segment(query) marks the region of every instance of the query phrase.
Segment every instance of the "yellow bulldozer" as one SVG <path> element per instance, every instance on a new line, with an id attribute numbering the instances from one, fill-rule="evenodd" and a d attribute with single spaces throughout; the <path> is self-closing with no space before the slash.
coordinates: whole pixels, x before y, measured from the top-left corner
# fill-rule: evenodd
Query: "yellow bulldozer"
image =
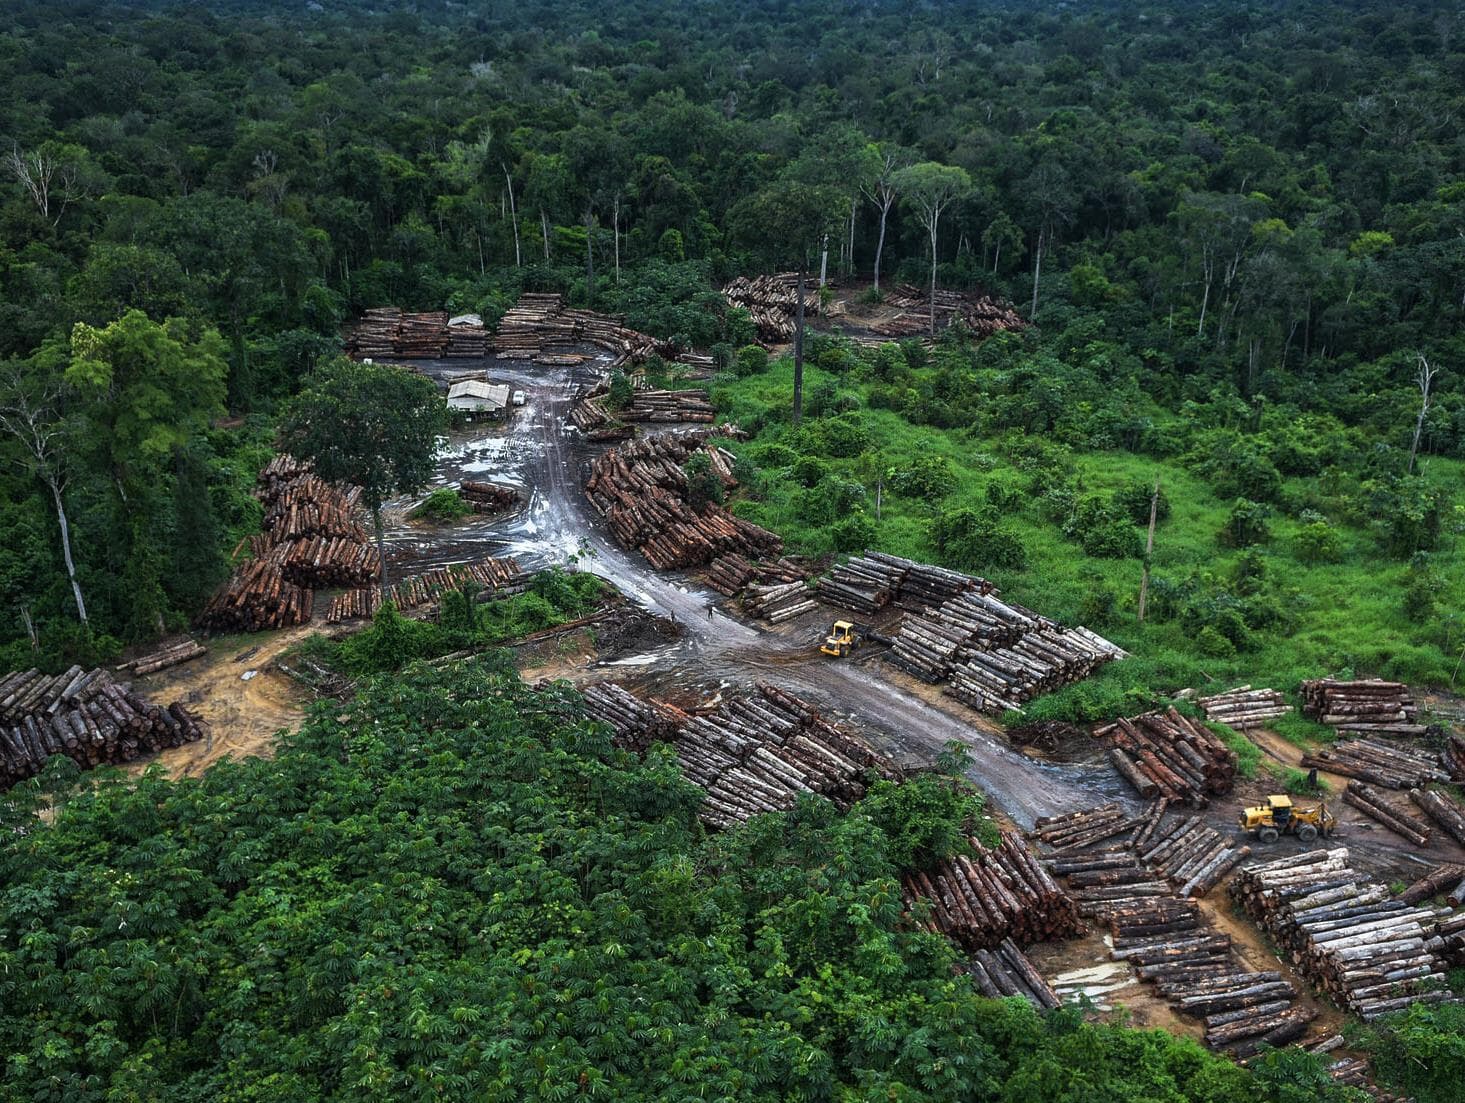
<path id="1" fill-rule="evenodd" d="M 1311 842 L 1320 835 L 1326 837 L 1331 834 L 1338 822 L 1323 802 L 1311 807 L 1296 807 L 1288 795 L 1270 795 L 1265 804 L 1243 809 L 1240 815 L 1240 827 L 1263 843 L 1276 842 L 1282 834 L 1292 834 L 1304 842 Z"/>
<path id="2" fill-rule="evenodd" d="M 819 648 L 821 653 L 835 657 L 846 658 L 857 648 L 864 638 L 864 634 L 856 624 L 846 620 L 837 620 Z"/>

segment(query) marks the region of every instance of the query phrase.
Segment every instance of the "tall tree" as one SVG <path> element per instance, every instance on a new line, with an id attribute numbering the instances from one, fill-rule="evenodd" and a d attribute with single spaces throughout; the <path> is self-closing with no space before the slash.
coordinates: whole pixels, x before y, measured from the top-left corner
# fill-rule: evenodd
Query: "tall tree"
<path id="1" fill-rule="evenodd" d="M 942 213 L 954 203 L 972 193 L 973 185 L 970 175 L 962 168 L 933 162 L 923 162 L 901 170 L 895 177 L 896 188 L 910 205 L 916 210 L 927 233 L 930 247 L 930 281 L 929 328 L 932 336 L 935 332 L 935 298 L 937 271 L 939 226 Z"/>
<path id="2" fill-rule="evenodd" d="M 319 367 L 287 410 L 280 428 L 283 448 L 300 459 L 311 462 L 320 478 L 360 486 L 363 501 L 371 513 L 380 560 L 380 585 L 383 602 L 387 595 L 388 577 L 381 509 L 389 496 L 417 492 L 434 476 L 438 441 L 447 429 L 446 404 L 433 381 L 395 367 L 365 364 L 340 357 Z"/>
<path id="3" fill-rule="evenodd" d="M 897 199 L 896 180 L 897 174 L 908 166 L 910 160 L 906 152 L 898 147 L 887 143 L 868 147 L 873 157 L 873 172 L 863 179 L 862 188 L 864 195 L 879 211 L 879 226 L 874 264 L 873 287 L 878 293 L 880 286 L 881 268 L 889 214 Z"/>
<path id="4" fill-rule="evenodd" d="M 70 523 L 64 500 L 67 472 L 63 417 L 64 385 L 57 375 L 41 376 L 25 370 L 19 364 L 7 364 L 0 371 L 0 428 L 19 444 L 19 466 L 43 484 L 51 497 L 57 518 L 62 554 L 79 621 L 85 626 L 90 622 L 74 559 Z"/>

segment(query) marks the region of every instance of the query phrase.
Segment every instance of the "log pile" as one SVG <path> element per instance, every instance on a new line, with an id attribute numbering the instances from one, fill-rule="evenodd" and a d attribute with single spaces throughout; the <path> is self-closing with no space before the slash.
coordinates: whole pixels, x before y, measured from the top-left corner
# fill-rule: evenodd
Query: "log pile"
<path id="1" fill-rule="evenodd" d="M 639 549 L 652 565 L 663 570 L 701 566 L 730 553 L 752 558 L 777 555 L 783 544 L 776 534 L 739 518 L 713 502 L 696 509 L 688 501 L 688 482 L 684 467 L 689 458 L 699 451 L 711 458 L 714 472 L 728 488 L 737 484 L 731 473 L 733 455 L 715 445 L 714 438 L 721 430 L 701 429 L 666 433 L 638 440 L 608 451 L 593 461 L 585 492 L 623 546 Z"/>
<path id="2" fill-rule="evenodd" d="M 743 608 L 748 614 L 772 624 L 777 624 L 796 618 L 819 607 L 805 581 L 749 586 L 743 595 Z"/>
<path id="3" fill-rule="evenodd" d="M 961 292 L 938 289 L 935 293 L 935 322 L 938 332 L 953 324 L 961 323 L 978 338 L 985 338 L 997 332 L 1024 328 L 1026 324 L 1009 301 L 981 292 Z M 870 326 L 871 331 L 883 337 L 898 338 L 926 336 L 930 331 L 931 299 L 929 290 L 902 283 L 887 297 L 886 302 L 900 310 L 893 318 Z"/>
<path id="4" fill-rule="evenodd" d="M 706 582 L 713 589 L 725 596 L 732 596 L 743 590 L 758 574 L 757 566 L 745 558 L 733 552 L 713 560 L 706 572 Z"/>
<path id="5" fill-rule="evenodd" d="M 1417 707 L 1405 684 L 1379 680 L 1345 681 L 1320 679 L 1302 682 L 1303 715 L 1320 723 L 1336 727 L 1342 733 L 1373 733 L 1393 735 L 1423 735 L 1427 727 L 1416 723 Z"/>
<path id="6" fill-rule="evenodd" d="M 1199 698 L 1198 703 L 1209 721 L 1240 729 L 1264 725 L 1291 712 L 1293 708 L 1278 691 L 1271 689 L 1254 689 L 1248 684 L 1221 694 Z"/>
<path id="7" fill-rule="evenodd" d="M 1279 1045 L 1299 1037 L 1317 1012 L 1292 1005 L 1297 991 L 1278 971 L 1252 971 L 1233 959 L 1230 937 L 1211 928 L 1194 902 L 1157 898 L 1114 912 L 1109 919 L 1114 959 L 1129 962 L 1139 977 L 1154 984 L 1159 994 L 1180 1013 L 1203 1019 L 1205 1043 L 1213 1049 L 1232 1049 L 1240 1056 L 1248 1056 L 1266 1045 Z"/>
<path id="8" fill-rule="evenodd" d="M 629 439 L 634 433 L 634 428 L 605 409 L 604 403 L 606 395 L 603 386 L 580 397 L 571 408 L 570 420 L 589 440 L 598 442 Z"/>
<path id="9" fill-rule="evenodd" d="M 1229 885 L 1232 896 L 1304 975 L 1367 1021 L 1417 1003 L 1453 1000 L 1445 983 L 1445 963 L 1428 946 L 1434 926 L 1435 912 L 1391 898 L 1388 890 L 1349 868 L 1347 849 L 1312 851 L 1242 868 Z"/>
<path id="10" fill-rule="evenodd" d="M 499 358 L 530 359 L 540 363 L 565 362 L 569 359 L 545 355 L 545 348 L 578 344 L 594 345 L 611 354 L 610 368 L 647 359 L 652 353 L 675 355 L 675 347 L 624 326 L 619 319 L 591 311 L 566 309 L 559 294 L 527 293 L 501 318 L 494 342 Z"/>
<path id="11" fill-rule="evenodd" d="M 498 594 L 512 593 L 523 589 L 527 579 L 514 558 L 487 557 L 477 561 L 440 567 L 423 574 L 401 579 L 389 587 L 389 598 L 401 612 L 436 604 L 444 592 L 471 586 L 478 590 Z M 332 624 L 373 616 L 380 607 L 380 589 L 374 586 L 347 590 L 334 598 L 327 612 L 327 622 Z"/>
<path id="12" fill-rule="evenodd" d="M 616 745 L 640 754 L 645 752 L 655 742 L 674 742 L 686 715 L 679 710 L 669 711 L 655 701 L 645 701 L 615 683 L 605 682 L 590 685 L 583 690 L 588 713 L 594 718 L 614 729 Z"/>
<path id="13" fill-rule="evenodd" d="M 722 293 L 730 304 L 747 310 L 758 332 L 758 340 L 765 345 L 782 344 L 792 340 L 795 332 L 798 295 L 797 290 L 797 273 L 787 273 L 751 277 L 737 276 L 723 288 Z M 804 306 L 806 317 L 818 316 L 820 308 L 817 285 L 806 279 L 804 289 Z"/>
<path id="14" fill-rule="evenodd" d="M 699 389 L 682 390 L 635 390 L 630 408 L 620 414 L 620 419 L 627 422 L 688 423 L 712 423 L 715 418 L 715 411 L 706 392 Z"/>
<path id="15" fill-rule="evenodd" d="M 1457 842 L 1465 847 L 1465 811 L 1458 802 L 1437 791 L 1416 788 L 1410 790 L 1409 796 L 1413 803 Z"/>
<path id="16" fill-rule="evenodd" d="M 467 324 L 449 325 L 449 315 L 443 312 L 407 313 L 393 307 L 379 307 L 368 310 L 346 336 L 346 352 L 359 359 L 370 358 L 432 359 L 445 358 L 482 358 L 487 354 L 489 334 L 483 326 Z"/>
<path id="17" fill-rule="evenodd" d="M 313 592 L 287 581 L 272 558 L 251 559 L 239 568 L 221 588 L 212 595 L 197 619 L 198 626 L 213 631 L 238 631 L 251 632 L 289 627 L 309 622 L 313 613 Z"/>
<path id="18" fill-rule="evenodd" d="M 930 907 L 925 927 L 948 937 L 970 951 L 996 946 L 1009 937 L 1023 944 L 1075 936 L 1082 929 L 1077 906 L 1035 858 L 1015 832 L 1004 832 L 997 847 L 989 850 L 973 837 L 970 842 L 974 852 L 945 859 L 929 872 L 915 871 L 902 875 L 908 907 L 924 900 Z"/>
<path id="19" fill-rule="evenodd" d="M 206 732 L 200 720 L 178 703 L 162 708 L 133 693 L 127 684 L 116 682 L 104 668 L 87 671 L 76 665 L 54 677 L 33 669 L 11 673 L 0 679 L 0 789 L 6 789 L 39 773 L 52 755 L 67 755 L 82 769 L 127 762 L 140 756 L 201 739 Z"/>
<path id="20" fill-rule="evenodd" d="M 367 310 L 354 328 L 347 334 L 346 347 L 349 354 L 358 358 L 390 357 L 395 355 L 395 345 L 403 311 L 394 307 L 375 307 Z"/>
<path id="21" fill-rule="evenodd" d="M 141 676 L 161 671 L 205 655 L 208 649 L 190 637 L 178 642 L 158 649 L 124 663 L 118 664 L 117 669 L 137 676 Z"/>
<path id="22" fill-rule="evenodd" d="M 977 988 L 983 995 L 993 999 L 1017 996 L 1027 1000 L 1040 1010 L 1051 1010 L 1060 1006 L 1060 1001 L 1052 989 L 1018 947 L 1009 939 L 1003 939 L 993 950 L 979 949 L 960 966 L 961 970 L 971 976 Z"/>
<path id="23" fill-rule="evenodd" d="M 1138 859 L 1148 869 L 1166 878 L 1182 897 L 1202 897 L 1251 854 L 1249 847 L 1234 845 L 1233 841 L 1200 821 L 1197 816 L 1182 820 L 1178 819 L 1167 827 L 1156 831 L 1139 850 Z"/>
<path id="24" fill-rule="evenodd" d="M 801 793 L 820 793 L 846 809 L 865 794 L 867 775 L 897 779 L 901 771 L 856 734 L 823 719 L 813 705 L 767 683 L 758 683 L 752 692 L 731 695 L 706 712 L 693 715 L 663 702 L 652 702 L 652 709 L 638 711 L 625 704 L 628 694 L 605 691 L 585 694 L 588 715 L 613 727 L 619 745 L 637 748 L 659 739 L 671 742 L 687 779 L 705 790 L 700 816 L 710 827 L 727 828 L 762 813 L 791 810 Z"/>
<path id="25" fill-rule="evenodd" d="M 868 554 L 852 557 L 843 564 L 836 565 L 832 571 L 816 584 L 821 601 L 867 615 L 873 615 L 893 601 L 907 569 L 880 556 Z"/>
<path id="26" fill-rule="evenodd" d="M 380 573 L 380 555 L 356 517 L 359 490 L 340 487 L 318 478 L 307 465 L 285 454 L 272 459 L 258 475 L 256 494 L 265 508 L 261 534 L 250 539 L 252 558 L 243 563 L 207 603 L 196 623 L 214 631 L 255 631 L 288 627 L 307 622 L 313 614 L 312 589 L 369 585 Z"/>
<path id="27" fill-rule="evenodd" d="M 520 492 L 511 486 L 481 481 L 465 480 L 460 483 L 459 494 L 468 503 L 476 514 L 498 514 L 513 508 L 520 501 Z"/>
<path id="28" fill-rule="evenodd" d="M 1360 781 L 1353 780 L 1344 788 L 1343 797 L 1345 802 L 1355 807 L 1380 824 L 1418 846 L 1426 846 L 1429 836 L 1429 825 L 1406 811 L 1388 802 L 1381 791 Z"/>
<path id="29" fill-rule="evenodd" d="M 1094 737 L 1110 740 L 1109 758 L 1117 770 L 1143 797 L 1162 796 L 1198 807 L 1206 805 L 1210 796 L 1230 793 L 1237 766 L 1237 755 L 1203 724 L 1186 718 L 1173 708 L 1119 720 L 1094 730 Z"/>
<path id="30" fill-rule="evenodd" d="M 1441 768 L 1436 757 L 1368 739 L 1355 739 L 1334 744 L 1303 756 L 1300 764 L 1305 768 L 1315 768 L 1392 789 L 1407 789 L 1421 787 L 1433 781 L 1448 782 L 1449 774 Z"/>
<path id="31" fill-rule="evenodd" d="M 1056 850 L 1047 860 L 1056 875 L 1063 876 L 1073 890 L 1102 889 L 1117 891 L 1099 895 L 1093 902 L 1126 895 L 1126 887 L 1147 886 L 1139 895 L 1167 895 L 1174 891 L 1185 897 L 1204 896 L 1251 853 L 1247 847 L 1239 847 L 1195 817 L 1165 821 L 1170 800 L 1159 797 L 1138 817 L 1129 817 L 1116 803 L 1036 821 L 1034 836 Z M 1089 848 L 1120 835 L 1123 839 L 1099 853 Z M 1167 881 L 1170 887 L 1154 890 Z"/>

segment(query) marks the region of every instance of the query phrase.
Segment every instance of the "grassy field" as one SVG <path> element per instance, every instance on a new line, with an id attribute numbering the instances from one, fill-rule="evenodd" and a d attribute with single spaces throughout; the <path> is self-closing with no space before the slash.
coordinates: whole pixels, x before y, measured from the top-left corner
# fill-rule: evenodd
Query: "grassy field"
<path id="1" fill-rule="evenodd" d="M 792 391 L 792 364 L 780 359 L 761 375 L 719 378 L 712 391 L 722 417 L 753 430 L 735 449 L 754 466 L 734 508 L 739 514 L 784 534 L 791 552 L 839 552 L 839 522 L 860 514 L 869 522 L 870 547 L 974 570 L 995 582 L 1007 597 L 1067 623 L 1084 623 L 1125 647 L 1135 658 L 1111 667 L 1103 675 L 1036 703 L 1029 713 L 1092 720 L 1187 687 L 1210 691 L 1246 682 L 1294 693 L 1301 679 L 1329 675 L 1383 676 L 1450 688 L 1462 644 L 1456 624 L 1465 585 L 1465 566 L 1450 534 L 1430 560 L 1438 582 L 1438 613 L 1425 624 L 1414 623 L 1403 611 L 1408 563 L 1385 557 L 1373 530 L 1335 521 L 1338 562 L 1311 565 L 1298 556 L 1303 521 L 1277 508 L 1268 519 L 1272 537 L 1249 552 L 1227 547 L 1218 537 L 1232 509 L 1203 478 L 1178 459 L 1160 460 L 1124 451 L 1071 452 L 1063 457 L 1064 477 L 1078 494 L 1104 497 L 1121 488 L 1160 480 L 1172 512 L 1156 529 L 1151 615 L 1143 625 L 1135 617 L 1143 563 L 1138 555 L 1101 559 L 1087 554 L 1033 494 L 1034 467 L 1025 453 L 1031 441 L 960 428 L 939 429 L 912 423 L 895 411 L 869 408 L 869 386 L 811 367 L 806 370 L 806 395 L 838 395 L 837 401 L 794 431 L 786 420 Z M 952 562 L 932 542 L 933 523 L 955 511 L 986 507 L 994 483 L 1004 525 L 1021 540 L 1024 564 L 1016 568 Z M 1264 604 L 1274 622 L 1251 630 L 1236 651 L 1175 612 L 1173 595 L 1188 591 L 1223 603 L 1241 594 Z M 890 490 L 890 474 L 930 456 L 947 458 L 956 476 L 947 494 L 906 495 Z M 809 479 L 824 472 L 803 458 L 811 456 L 828 466 L 828 474 L 864 489 L 846 487 L 837 521 L 811 519 Z M 831 417 L 865 435 L 857 454 L 832 456 L 820 433 Z M 1288 501 L 1323 502 L 1338 489 L 1313 480 L 1287 479 Z M 1462 463 L 1431 458 L 1425 475 L 1453 492 L 1461 486 Z M 876 485 L 882 471 L 887 489 L 876 518 Z M 1135 546 L 1142 545 L 1143 527 L 1134 526 Z"/>

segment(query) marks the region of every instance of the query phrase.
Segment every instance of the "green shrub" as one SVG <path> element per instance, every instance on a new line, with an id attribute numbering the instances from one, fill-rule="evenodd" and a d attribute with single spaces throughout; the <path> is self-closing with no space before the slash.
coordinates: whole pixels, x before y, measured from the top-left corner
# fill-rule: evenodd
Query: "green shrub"
<path id="1" fill-rule="evenodd" d="M 634 398 L 634 390 L 631 383 L 624 373 L 616 370 L 610 377 L 606 406 L 609 410 L 619 411 L 628 409 L 632 405 Z"/>
<path id="2" fill-rule="evenodd" d="M 720 342 L 711 346 L 709 350 L 714 369 L 719 372 L 732 370 L 736 362 L 736 354 L 733 346 L 725 342 Z"/>
<path id="3" fill-rule="evenodd" d="M 684 466 L 688 487 L 688 500 L 694 509 L 701 509 L 710 504 L 721 504 L 725 498 L 725 490 L 722 480 L 712 468 L 711 458 L 706 452 L 700 451 L 689 458 Z"/>
<path id="4" fill-rule="evenodd" d="M 749 344 L 737 350 L 734 370 L 737 375 L 744 377 L 761 374 L 767 371 L 769 364 L 769 356 L 768 351 L 756 344 Z"/>
<path id="5" fill-rule="evenodd" d="M 990 510 L 976 511 L 964 509 L 941 514 L 931 522 L 928 532 L 931 541 L 946 562 L 961 569 L 977 572 L 999 569 L 1020 569 L 1026 561 L 1026 551 L 1020 537 L 1013 529 L 1003 525 L 999 517 Z"/>
<path id="6" fill-rule="evenodd" d="M 985 801 L 982 795 L 960 779 L 936 774 L 925 774 L 910 778 L 903 783 L 876 781 L 854 810 L 867 817 L 887 839 L 887 856 L 897 869 L 928 870 L 943 859 L 971 851 L 967 835 L 975 833 L 982 819 Z"/>
<path id="7" fill-rule="evenodd" d="M 445 487 L 434 490 L 412 513 L 412 517 L 440 523 L 445 523 L 467 516 L 473 512 L 472 506 L 464 500 L 458 490 L 454 488 Z"/>
<path id="8" fill-rule="evenodd" d="M 1268 523 L 1269 508 L 1255 501 L 1237 498 L 1218 537 L 1223 544 L 1237 548 L 1245 548 L 1268 541 L 1271 535 Z"/>
<path id="9" fill-rule="evenodd" d="M 845 518 L 834 523 L 830 530 L 835 552 L 843 553 L 860 551 L 875 544 L 876 530 L 874 523 L 862 512 Z"/>
<path id="10" fill-rule="evenodd" d="M 1133 524 L 1148 527 L 1152 500 L 1154 496 L 1154 483 L 1143 480 L 1137 480 L 1129 483 L 1115 492 L 1114 505 L 1125 514 Z M 1168 519 L 1171 513 L 1171 505 L 1162 487 L 1156 501 L 1156 522 L 1161 523 Z"/>
<path id="11" fill-rule="evenodd" d="M 926 454 L 915 457 L 911 462 L 895 471 L 889 482 L 890 491 L 912 498 L 930 500 L 939 499 L 951 493 L 956 484 L 956 472 L 950 461 L 943 456 Z"/>
<path id="12" fill-rule="evenodd" d="M 791 473 L 796 482 L 807 488 L 812 488 L 829 475 L 831 471 L 830 465 L 816 456 L 803 455 L 794 462 Z"/>
<path id="13" fill-rule="evenodd" d="M 1465 1082 L 1465 1008 L 1458 1004 L 1416 1004 L 1403 1012 L 1356 1031 L 1356 1044 L 1371 1054 L 1375 1071 L 1381 1083 L 1414 1098 L 1419 1103 L 1455 1103 L 1460 1097 L 1460 1085 Z"/>
<path id="14" fill-rule="evenodd" d="M 1324 520 L 1316 520 L 1305 525 L 1295 536 L 1295 550 L 1298 559 L 1305 564 L 1314 565 L 1328 563 L 1338 563 L 1341 559 L 1341 543 L 1337 532 Z"/>
<path id="15" fill-rule="evenodd" d="M 823 421 L 820 426 L 827 454 L 835 458 L 855 458 L 862 454 L 869 445 L 869 435 L 865 427 L 851 417 L 841 416 Z"/>
<path id="16" fill-rule="evenodd" d="M 1235 656 L 1237 651 L 1236 643 L 1216 627 L 1208 625 L 1202 629 L 1196 638 L 1196 646 L 1203 655 L 1214 658 L 1230 658 Z"/>

